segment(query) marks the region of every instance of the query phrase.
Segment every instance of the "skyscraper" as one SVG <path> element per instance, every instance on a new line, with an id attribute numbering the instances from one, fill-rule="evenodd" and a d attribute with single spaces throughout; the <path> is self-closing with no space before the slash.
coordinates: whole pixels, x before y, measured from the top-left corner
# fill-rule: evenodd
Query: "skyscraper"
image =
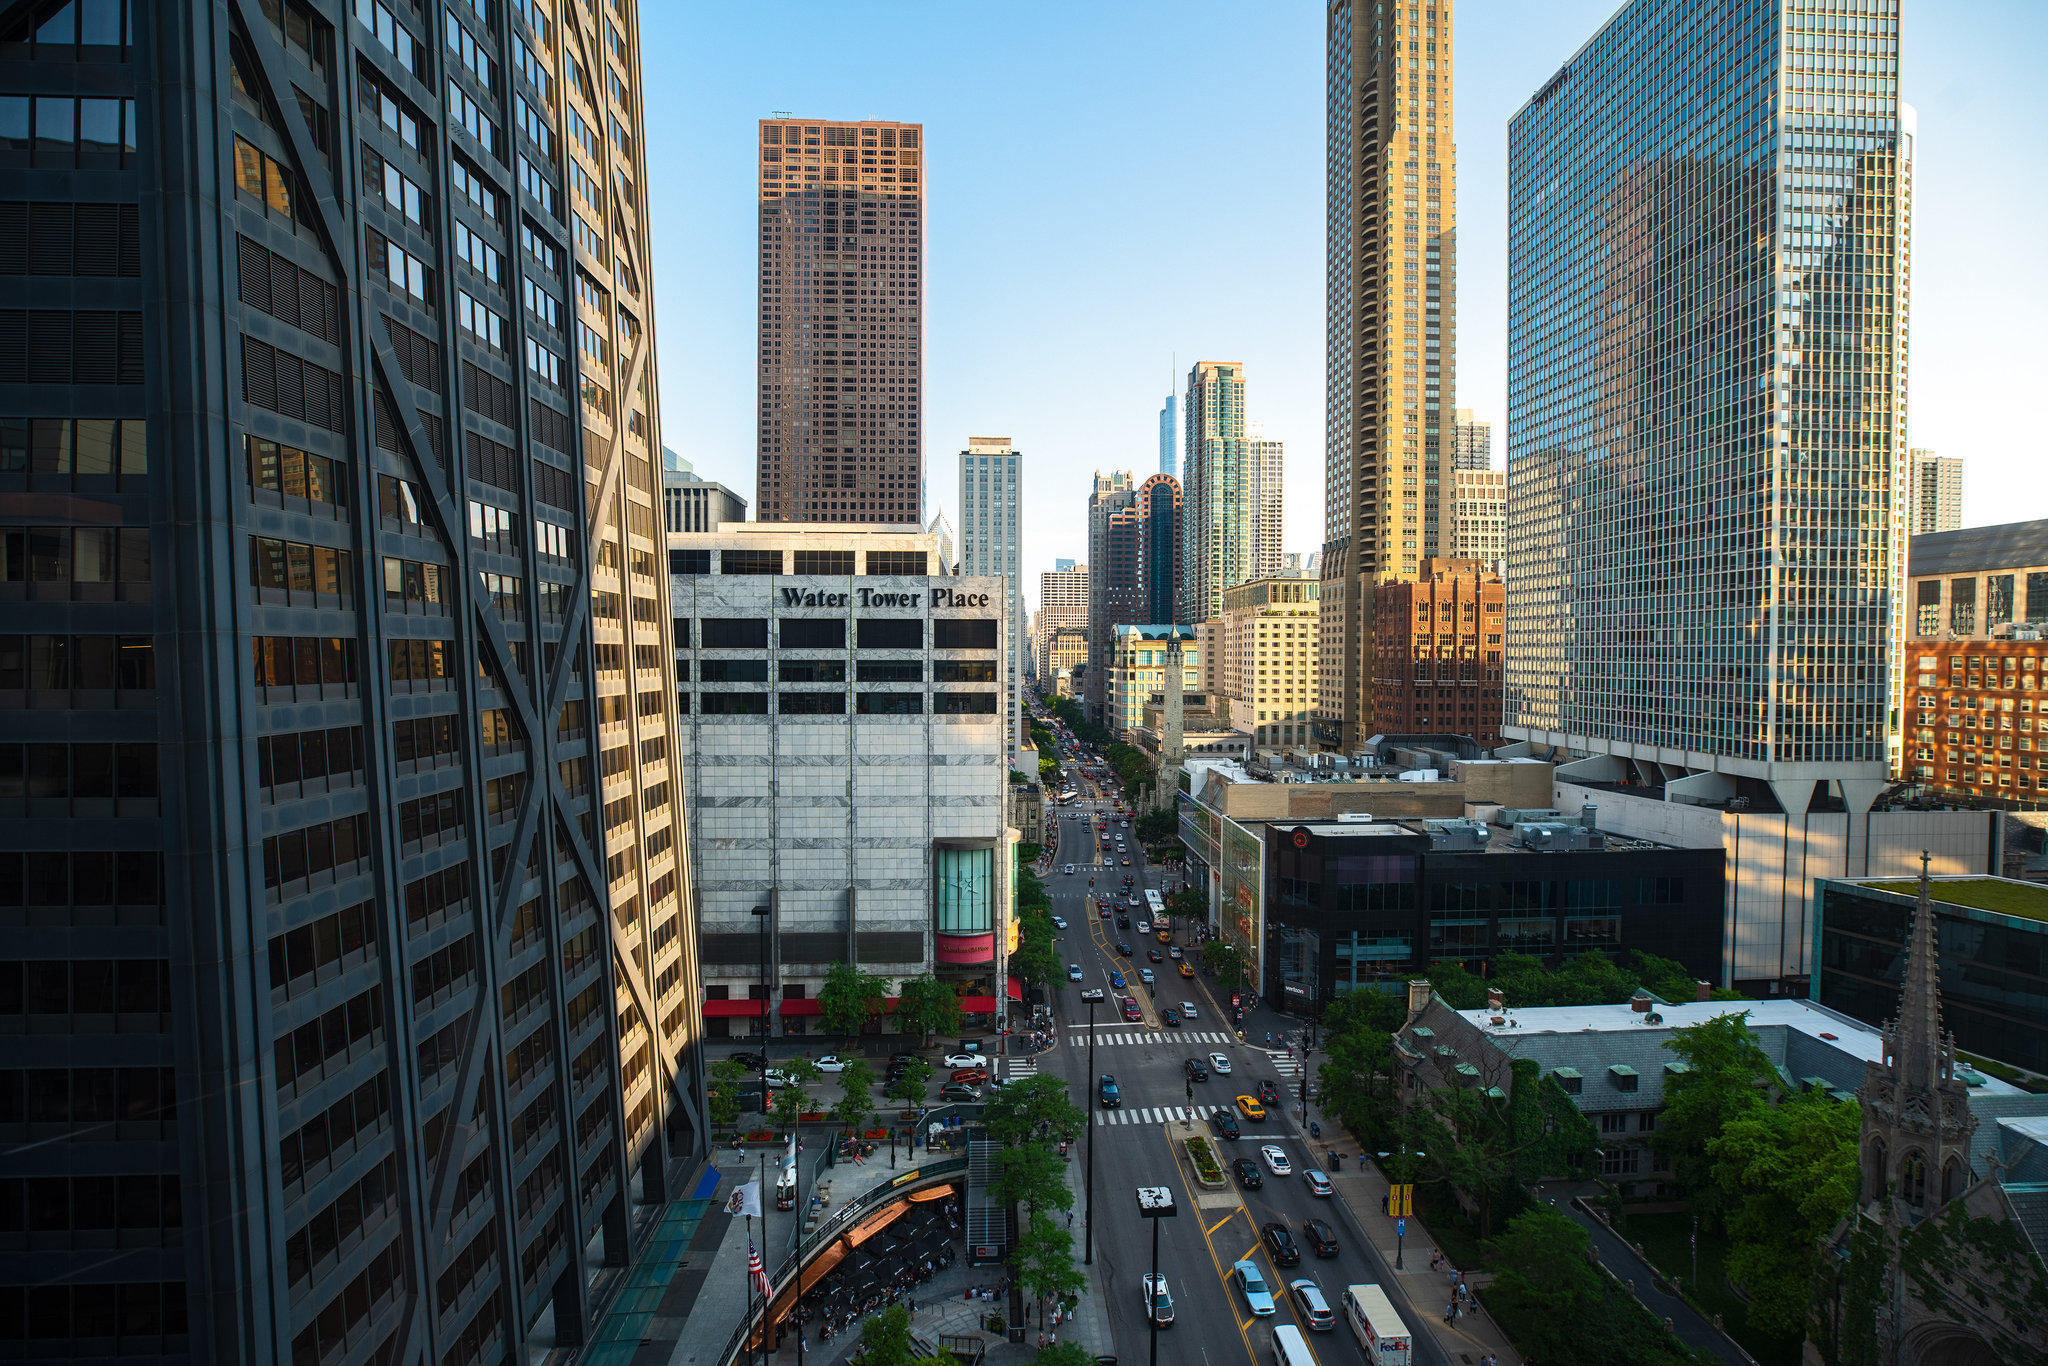
<path id="1" fill-rule="evenodd" d="M 1472 409 L 1459 408 L 1455 415 L 1455 469 L 1459 471 L 1483 471 L 1492 469 L 1492 428 L 1490 422 L 1477 418 Z"/>
<path id="2" fill-rule="evenodd" d="M 1912 449 L 1908 461 L 1909 498 L 1908 535 L 1960 530 L 1963 462 L 1960 458 L 1939 456 L 1931 450 Z"/>
<path id="3" fill-rule="evenodd" d="M 1708 7 L 1675 0 L 1634 0 L 1611 20 L 1515 115 L 1510 128 L 1508 644 L 1505 733 L 1605 757 L 1610 774 L 1654 773 L 1668 795 L 1742 797 L 1756 809 L 1806 813 L 1820 781 L 1848 811 L 1864 811 L 1883 784 L 1902 633 L 1904 356 L 1912 125 L 1897 92 L 1898 0 Z"/>
<path id="4" fill-rule="evenodd" d="M 1136 492 L 1130 471 L 1113 471 L 1107 476 L 1096 472 L 1088 506 L 1089 560 L 1089 598 L 1088 653 L 1084 687 L 1084 710 L 1090 719 L 1101 723 L 1106 703 L 1106 684 L 1111 625 L 1135 620 L 1138 612 L 1134 507 Z"/>
<path id="5" fill-rule="evenodd" d="M 29 273 L 0 327 L 0 494 L 8 499 L 0 589 L 0 973 L 17 1019 L 0 1073 L 0 1143 L 33 1218 L 15 1221 L 0 1290 L 0 1354 L 232 1362 L 523 1360 L 544 1315 L 550 1343 L 579 1343 L 591 1326 L 590 1259 L 630 1261 L 636 1202 L 664 1202 L 675 1155 L 703 1150 L 694 951 L 661 554 L 659 460 L 636 5 L 606 6 L 600 38 L 534 6 L 440 7 L 422 28 L 412 8 L 234 4 L 14 6 L 0 37 L 12 81 L 35 80 L 38 140 L 2 148 Z"/>
<path id="6" fill-rule="evenodd" d="M 1181 613 L 1183 492 L 1176 480 L 1165 474 L 1154 474 L 1139 488 L 1135 504 L 1140 548 L 1137 566 L 1138 615 L 1144 624 L 1171 624 L 1185 621 Z"/>
<path id="7" fill-rule="evenodd" d="M 1416 575 L 1422 558 L 1447 554 L 1455 405 L 1455 149 L 1452 142 L 1452 4 L 1443 0 L 1401 8 L 1330 0 L 1327 9 L 1327 213 L 1326 538 L 1322 563 L 1319 740 L 1341 748 L 1370 735 L 1373 586 L 1382 579 Z"/>
<path id="8" fill-rule="evenodd" d="M 1160 460 L 1158 472 L 1177 478 L 1178 435 L 1176 417 L 1176 395 L 1169 393 L 1165 398 L 1159 417 L 1159 444 Z"/>
<path id="9" fill-rule="evenodd" d="M 922 504 L 922 229 L 924 194 L 921 125 L 872 121 L 842 122 L 773 118 L 759 124 L 759 425 L 757 515 L 758 520 L 919 524 Z"/>
<path id="10" fill-rule="evenodd" d="M 1250 453 L 1251 480 L 1248 501 L 1251 511 L 1251 542 L 1249 579 L 1272 577 L 1280 573 L 1283 560 L 1282 538 L 1284 531 L 1284 442 L 1266 437 L 1262 422 L 1246 421 L 1246 436 Z"/>
<path id="11" fill-rule="evenodd" d="M 1261 574 L 1262 556 L 1271 557 L 1263 573 L 1278 572 L 1281 443 L 1251 439 L 1245 417 L 1245 371 L 1239 362 L 1198 362 L 1190 371 L 1187 387 L 1182 534 L 1183 615 L 1190 622 L 1205 620 L 1220 613 L 1222 590 Z"/>
<path id="12" fill-rule="evenodd" d="M 1021 558 L 1021 456 L 1006 437 L 970 437 L 968 449 L 960 453 L 960 575 L 1002 577 L 1009 597 L 1009 700 L 1012 745 L 1021 745 L 1025 738 L 1021 709 L 1022 670 L 1025 658 L 1026 620 L 1022 597 Z"/>
<path id="13" fill-rule="evenodd" d="M 1036 643 L 1041 685 L 1050 691 L 1053 665 L 1051 643 L 1061 630 L 1087 630 L 1089 616 L 1089 578 L 1087 565 L 1077 565 L 1073 560 L 1056 560 L 1054 570 L 1041 572 L 1039 635 Z"/>

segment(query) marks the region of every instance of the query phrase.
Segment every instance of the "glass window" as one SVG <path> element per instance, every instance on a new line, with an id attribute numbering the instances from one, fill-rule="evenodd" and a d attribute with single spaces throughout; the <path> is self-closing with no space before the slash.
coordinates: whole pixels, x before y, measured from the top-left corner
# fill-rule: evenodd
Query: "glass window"
<path id="1" fill-rule="evenodd" d="M 924 643 L 923 622 L 917 619 L 868 618 L 858 621 L 857 644 L 862 649 L 921 649 Z"/>
<path id="2" fill-rule="evenodd" d="M 922 693 L 870 693 L 857 694 L 857 713 L 864 715 L 923 715 L 923 699 Z"/>
<path id="3" fill-rule="evenodd" d="M 1950 581 L 1950 630 L 1960 634 L 1974 634 L 1976 629 L 1976 580 L 1972 578 L 1955 578 Z"/>
<path id="4" fill-rule="evenodd" d="M 845 635 L 845 623 L 843 619 L 811 619 L 796 618 L 782 620 L 779 624 L 780 645 L 786 649 L 844 649 L 846 644 Z"/>
<path id="5" fill-rule="evenodd" d="M 963 848 L 943 845 L 935 849 L 935 877 L 937 901 L 936 929 L 943 934 L 983 934 L 992 932 L 995 876 L 994 849 L 986 847 Z"/>
<path id="6" fill-rule="evenodd" d="M 2013 622 L 2015 576 L 2010 574 L 1988 576 L 1986 580 L 1985 622 L 1987 629 Z"/>
<path id="7" fill-rule="evenodd" d="M 744 618 L 740 619 L 707 618 L 702 620 L 701 645 L 705 648 L 730 648 L 763 649 L 767 647 L 767 619 Z"/>

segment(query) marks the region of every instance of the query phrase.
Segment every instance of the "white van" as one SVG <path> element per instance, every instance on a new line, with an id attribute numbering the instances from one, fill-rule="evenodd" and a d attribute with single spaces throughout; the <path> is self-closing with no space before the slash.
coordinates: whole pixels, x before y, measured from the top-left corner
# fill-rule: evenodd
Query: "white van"
<path id="1" fill-rule="evenodd" d="M 1299 1328 L 1290 1324 L 1283 1324 L 1274 1328 L 1271 1349 L 1271 1360 L 1274 1366 L 1316 1366 L 1316 1360 L 1310 1353 L 1305 1339 Z"/>
<path id="2" fill-rule="evenodd" d="M 1376 1366 L 1410 1366 L 1412 1355 L 1412 1337 L 1384 1292 L 1377 1284 L 1357 1284 L 1347 1288 L 1344 1303 L 1345 1316 L 1368 1360 Z"/>

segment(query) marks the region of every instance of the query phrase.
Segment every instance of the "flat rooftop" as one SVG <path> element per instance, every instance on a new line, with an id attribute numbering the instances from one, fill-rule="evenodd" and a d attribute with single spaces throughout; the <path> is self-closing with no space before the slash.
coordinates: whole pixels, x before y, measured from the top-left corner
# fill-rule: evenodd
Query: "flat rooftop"
<path id="1" fill-rule="evenodd" d="M 1931 878 L 1929 890 L 1932 901 L 2048 923 L 2048 886 L 2013 879 L 1979 876 L 1974 877 Z M 1917 899 L 1918 880 L 1835 879 L 1856 885 Z"/>

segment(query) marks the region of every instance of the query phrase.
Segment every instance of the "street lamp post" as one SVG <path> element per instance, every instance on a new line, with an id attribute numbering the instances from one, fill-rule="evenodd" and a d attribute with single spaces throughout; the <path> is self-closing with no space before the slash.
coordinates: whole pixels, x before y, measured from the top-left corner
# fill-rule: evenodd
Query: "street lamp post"
<path id="1" fill-rule="evenodd" d="M 1171 1189 L 1166 1187 L 1141 1187 L 1136 1190 L 1141 1217 L 1152 1221 L 1151 1274 L 1147 1287 L 1146 1304 L 1150 1343 L 1149 1366 L 1157 1366 L 1158 1324 L 1156 1299 L 1159 1280 L 1159 1233 L 1161 1220 L 1178 1216 Z"/>
<path id="2" fill-rule="evenodd" d="M 769 1035 L 769 1013 L 772 1003 L 772 991 L 769 956 L 769 929 L 773 905 L 765 903 L 754 908 L 752 914 L 759 918 L 760 970 L 762 989 L 761 1014 L 761 1038 L 759 1046 L 760 1066 L 760 1108 L 764 1117 L 769 1114 L 767 1043 Z"/>
<path id="3" fill-rule="evenodd" d="M 1096 1000 L 1090 999 L 1087 1003 L 1089 1007 L 1088 1074 L 1090 1080 L 1088 1086 L 1089 1101 L 1087 1147 L 1085 1165 L 1085 1204 L 1084 1209 L 1085 1241 L 1084 1265 L 1093 1266 L 1093 1230 L 1092 1209 L 1093 1187 L 1093 1156 L 1096 1109 L 1099 1087 L 1093 1079 L 1096 1075 L 1094 1060 Z"/>

